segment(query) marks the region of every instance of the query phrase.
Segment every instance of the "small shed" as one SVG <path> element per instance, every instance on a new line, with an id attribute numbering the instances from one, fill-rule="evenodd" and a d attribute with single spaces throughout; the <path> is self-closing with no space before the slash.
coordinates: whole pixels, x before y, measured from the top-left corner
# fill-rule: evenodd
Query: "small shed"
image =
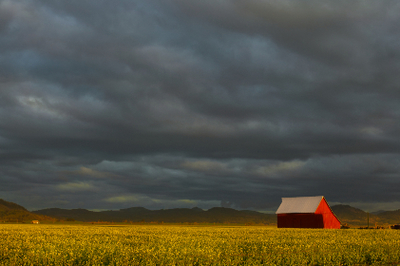
<path id="1" fill-rule="evenodd" d="M 32 224 L 39 224 L 39 220 L 32 220 Z"/>
<path id="2" fill-rule="evenodd" d="M 298 197 L 282 198 L 282 202 L 277 211 L 276 210 L 278 228 L 317 228 L 340 229 L 341 223 L 329 206 L 326 200 L 323 196 L 314 196 L 312 197 Z"/>

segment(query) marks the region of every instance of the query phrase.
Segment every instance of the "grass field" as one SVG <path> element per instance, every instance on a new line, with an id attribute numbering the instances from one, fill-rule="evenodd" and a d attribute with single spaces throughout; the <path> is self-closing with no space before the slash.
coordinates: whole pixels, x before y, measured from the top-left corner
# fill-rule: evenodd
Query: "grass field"
<path id="1" fill-rule="evenodd" d="M 0 265 L 396 265 L 400 260 L 400 230 L 360 230 L 280 229 L 257 226 L 184 226 L 162 225 L 58 225 L 2 224 L 0 228 Z"/>

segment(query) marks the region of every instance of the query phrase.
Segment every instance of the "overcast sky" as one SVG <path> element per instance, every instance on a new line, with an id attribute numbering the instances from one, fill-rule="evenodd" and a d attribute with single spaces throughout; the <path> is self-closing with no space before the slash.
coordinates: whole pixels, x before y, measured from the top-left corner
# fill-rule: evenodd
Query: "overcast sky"
<path id="1" fill-rule="evenodd" d="M 204 209 L 218 206 L 275 212 L 283 197 L 324 195 L 330 204 L 349 204 L 367 211 L 400 209 L 400 5 L 398 1 L 252 0 L 0 0 L 0 198 L 20 204 L 31 210 L 50 208 L 118 209 L 139 206 L 154 209 L 198 206 Z"/>

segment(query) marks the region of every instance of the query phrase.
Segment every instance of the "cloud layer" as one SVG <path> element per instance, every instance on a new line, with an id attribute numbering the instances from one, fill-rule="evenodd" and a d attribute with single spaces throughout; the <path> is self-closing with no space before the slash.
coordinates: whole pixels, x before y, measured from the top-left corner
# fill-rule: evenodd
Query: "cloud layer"
<path id="1" fill-rule="evenodd" d="M 116 209 L 134 206 L 153 208 L 226 206 L 262 210 L 275 210 L 282 196 L 325 195 L 330 202 L 357 204 L 371 210 L 385 206 L 392 208 L 399 199 L 400 122 L 399 92 L 400 42 L 400 5 L 395 1 L 283 1 L 223 0 L 219 1 L 169 0 L 108 1 L 0 0 L 0 196 L 33 209 L 52 207 L 103 209 Z"/>

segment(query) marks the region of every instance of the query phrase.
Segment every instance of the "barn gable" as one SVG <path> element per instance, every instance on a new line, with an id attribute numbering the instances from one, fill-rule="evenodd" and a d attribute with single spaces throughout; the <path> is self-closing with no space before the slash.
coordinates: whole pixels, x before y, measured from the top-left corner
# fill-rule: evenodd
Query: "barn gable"
<path id="1" fill-rule="evenodd" d="M 278 228 L 331 228 L 340 229 L 340 222 L 329 206 L 327 202 L 323 196 L 316 196 L 314 197 L 305 197 L 283 198 L 281 204 L 276 212 L 278 221 Z"/>

